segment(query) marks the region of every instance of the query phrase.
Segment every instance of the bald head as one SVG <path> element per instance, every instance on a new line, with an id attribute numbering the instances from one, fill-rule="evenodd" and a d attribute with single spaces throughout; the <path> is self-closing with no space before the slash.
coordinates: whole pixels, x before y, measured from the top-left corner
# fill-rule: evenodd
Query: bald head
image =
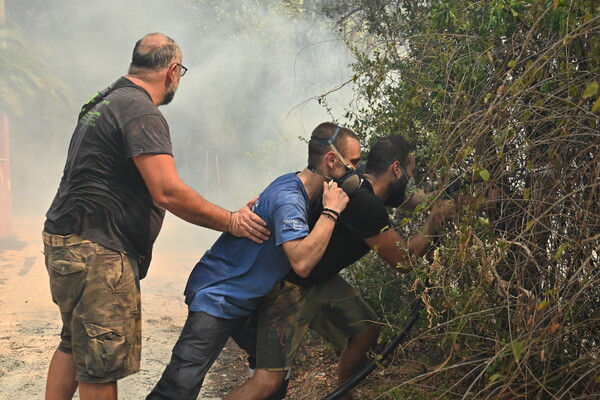
<path id="1" fill-rule="evenodd" d="M 181 62 L 182 56 L 181 50 L 175 41 L 171 38 L 160 33 L 152 33 L 145 36 L 137 42 L 134 48 L 131 63 L 129 69 L 129 74 L 138 77 L 142 77 L 150 75 L 154 72 L 167 68 L 174 63 Z"/>

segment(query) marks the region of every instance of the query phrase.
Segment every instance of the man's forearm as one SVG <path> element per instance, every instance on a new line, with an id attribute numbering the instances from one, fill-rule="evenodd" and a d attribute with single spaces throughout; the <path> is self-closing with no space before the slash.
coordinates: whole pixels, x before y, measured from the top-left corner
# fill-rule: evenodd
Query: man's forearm
<path id="1" fill-rule="evenodd" d="M 206 200 L 181 180 L 178 175 L 172 156 L 167 154 L 143 154 L 132 158 L 135 164 L 143 178 L 150 194 L 155 202 L 177 216 L 188 222 L 201 226 L 220 231 L 226 231 L 229 223 L 230 212 Z"/>
<path id="2" fill-rule="evenodd" d="M 422 257 L 427 251 L 431 242 L 431 238 L 436 234 L 438 228 L 444 221 L 444 216 L 436 212 L 433 212 L 428 215 L 420 232 L 410 237 L 407 244 L 410 256 Z"/>
<path id="3" fill-rule="evenodd" d="M 196 225 L 223 232 L 228 229 L 231 216 L 231 212 L 219 206 L 212 203 L 204 198 L 188 186 L 182 183 L 180 187 L 172 190 L 166 193 L 161 205 L 170 212 L 182 219 Z"/>
<path id="4" fill-rule="evenodd" d="M 322 214 L 309 235 L 301 239 L 288 243 L 284 243 L 284 250 L 292 267 L 297 274 L 302 277 L 308 276 L 314 267 L 321 259 L 329 242 L 332 233 L 335 226 L 335 221 L 331 218 Z"/>

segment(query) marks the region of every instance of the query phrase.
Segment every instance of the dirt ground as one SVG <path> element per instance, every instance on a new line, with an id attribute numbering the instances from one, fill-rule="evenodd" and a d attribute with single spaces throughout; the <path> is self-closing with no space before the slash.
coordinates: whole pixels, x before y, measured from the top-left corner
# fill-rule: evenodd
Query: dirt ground
<path id="1" fill-rule="evenodd" d="M 0 400 L 31 399 L 43 399 L 46 373 L 49 361 L 58 341 L 61 323 L 58 310 L 51 300 L 42 251 L 41 234 L 43 219 L 28 218 L 15 220 L 15 237 L 0 241 Z M 153 262 L 147 278 L 142 281 L 143 344 L 142 365 L 140 373 L 122 380 L 119 384 L 119 399 L 143 399 L 156 382 L 169 359 L 172 347 L 178 336 L 187 312 L 182 293 L 190 270 L 209 245 L 215 240 L 216 234 L 200 228 L 187 227 L 172 217 L 166 221 L 163 236 L 157 244 Z M 218 373 L 210 375 L 206 380 L 203 399 L 220 399 L 220 392 L 215 389 L 223 381 L 230 380 L 228 371 L 216 368 Z M 245 368 L 231 372 L 240 375 L 236 382 L 245 378 Z M 228 349 L 223 358 L 228 359 Z"/>
<path id="2" fill-rule="evenodd" d="M 31 399 L 43 399 L 47 366 L 58 341 L 61 323 L 57 309 L 51 300 L 42 251 L 41 230 L 43 219 L 28 218 L 15 221 L 16 233 L 14 238 L 0 241 L 0 400 Z M 141 372 L 119 382 L 119 398 L 128 400 L 143 399 L 160 377 L 185 319 L 187 311 L 182 294 L 189 272 L 206 249 L 217 237 L 216 233 L 187 225 L 170 216 L 167 220 L 155 249 L 153 262 L 147 278 L 142 281 L 143 345 Z M 311 400 L 321 398 L 334 388 L 336 357 L 334 352 L 318 338 L 309 339 L 299 355 L 287 397 L 291 400 Z M 211 400 L 219 399 L 246 379 L 247 371 L 244 353 L 231 342 L 221 355 L 207 377 L 200 398 Z M 388 367 L 385 372 L 377 371 L 355 393 L 355 399 L 388 398 L 373 390 L 391 384 L 400 378 L 401 372 Z"/>

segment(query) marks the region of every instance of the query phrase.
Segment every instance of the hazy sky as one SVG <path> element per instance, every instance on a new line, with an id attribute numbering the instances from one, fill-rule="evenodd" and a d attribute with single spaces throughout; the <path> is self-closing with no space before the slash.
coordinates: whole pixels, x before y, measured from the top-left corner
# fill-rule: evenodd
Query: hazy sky
<path id="1" fill-rule="evenodd" d="M 289 171 L 302 169 L 306 163 L 306 146 L 298 137 L 306 138 L 318 123 L 332 119 L 313 98 L 332 89 L 353 75 L 348 66 L 352 61 L 344 45 L 325 24 L 318 20 L 291 19 L 282 13 L 258 7 L 252 1 L 241 1 L 229 10 L 215 10 L 214 6 L 223 7 L 218 1 L 150 0 L 85 2 L 72 0 L 6 0 L 7 18 L 18 23 L 33 43 L 37 45 L 52 71 L 72 87 L 74 107 L 66 108 L 40 96 L 28 103 L 27 119 L 12 121 L 12 168 L 16 213 L 45 213 L 57 188 L 78 108 L 95 93 L 126 73 L 134 43 L 144 34 L 157 31 L 173 37 L 184 51 L 183 63 L 188 69 L 172 104 L 160 108 L 170 125 L 176 163 L 184 180 L 207 198 L 228 208 L 237 209 L 277 176 Z M 334 117 L 340 118 L 351 93 L 347 89 L 329 99 Z"/>

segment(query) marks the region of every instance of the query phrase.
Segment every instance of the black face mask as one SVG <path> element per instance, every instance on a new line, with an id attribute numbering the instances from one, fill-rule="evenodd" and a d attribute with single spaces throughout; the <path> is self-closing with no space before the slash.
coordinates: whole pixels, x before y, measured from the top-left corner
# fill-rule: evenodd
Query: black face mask
<path id="1" fill-rule="evenodd" d="M 361 163 L 356 169 L 352 169 L 346 166 L 346 171 L 344 176 L 338 179 L 334 178 L 333 181 L 337 183 L 339 187 L 343 189 L 347 195 L 353 194 L 360 185 L 362 181 L 364 171 Z"/>
<path id="2" fill-rule="evenodd" d="M 402 204 L 406 199 L 406 190 L 409 180 L 404 172 L 401 177 L 391 184 L 388 190 L 388 196 L 384 204 L 388 207 L 396 208 Z"/>

